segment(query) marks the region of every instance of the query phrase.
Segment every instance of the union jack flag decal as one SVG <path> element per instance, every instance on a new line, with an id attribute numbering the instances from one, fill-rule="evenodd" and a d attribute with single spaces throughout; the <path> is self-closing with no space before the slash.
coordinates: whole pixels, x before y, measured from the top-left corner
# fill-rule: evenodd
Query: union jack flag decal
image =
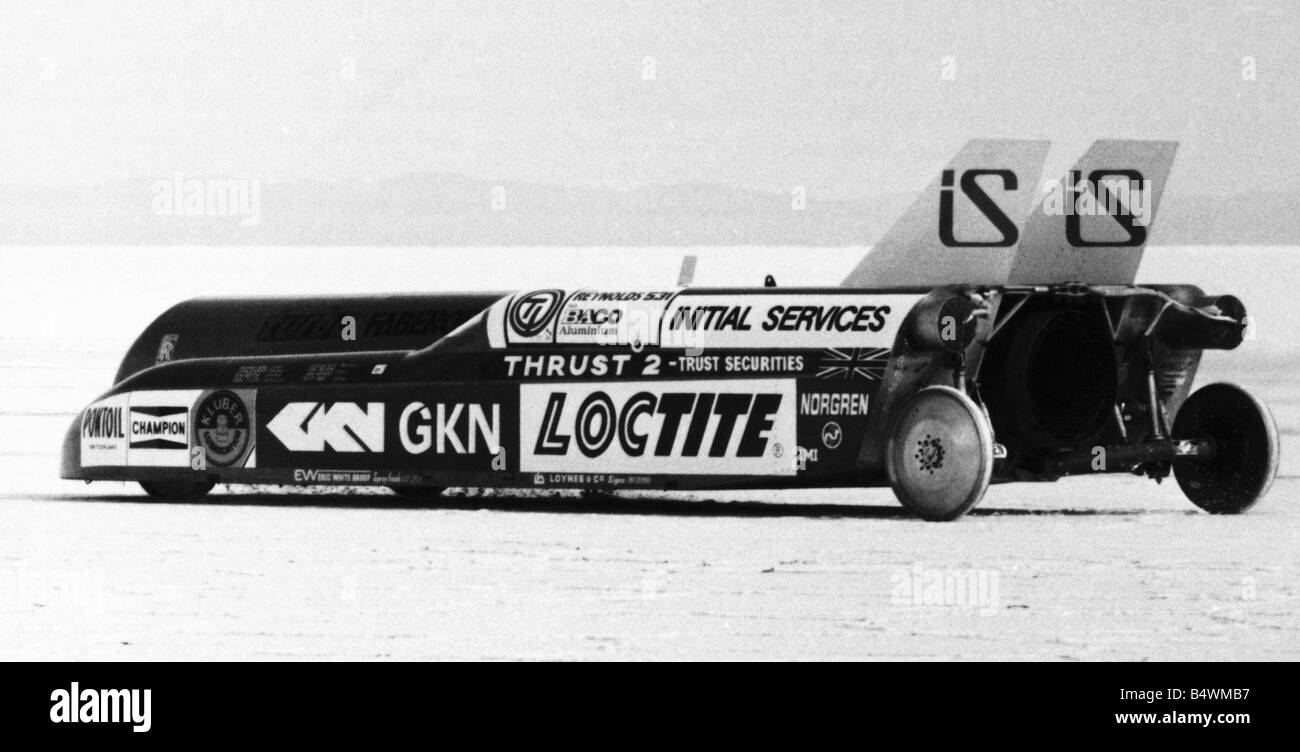
<path id="1" fill-rule="evenodd" d="M 817 377 L 823 379 L 838 379 L 849 380 L 859 378 L 867 380 L 881 380 L 889 363 L 890 348 L 846 348 L 846 349 L 826 349 L 818 363 Z"/>

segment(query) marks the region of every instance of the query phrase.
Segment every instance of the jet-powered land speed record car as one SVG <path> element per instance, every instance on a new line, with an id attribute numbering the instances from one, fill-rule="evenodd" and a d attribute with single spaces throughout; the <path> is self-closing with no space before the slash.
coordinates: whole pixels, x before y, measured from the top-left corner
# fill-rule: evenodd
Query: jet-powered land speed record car
<path id="1" fill-rule="evenodd" d="M 891 485 L 900 502 L 925 520 L 954 520 L 979 502 L 991 482 L 1052 480 L 1075 474 L 1132 473 L 1160 479 L 1172 473 L 1191 502 L 1211 513 L 1242 513 L 1266 493 L 1276 472 L 1279 440 L 1267 409 L 1245 391 L 1227 383 L 1191 389 L 1203 349 L 1235 349 L 1248 329 L 1243 303 L 1229 295 L 1207 295 L 1192 285 L 1133 285 L 1132 279 L 1174 149 L 1165 142 L 1099 141 L 1080 161 L 1070 187 L 1105 198 L 1115 191 L 1101 180 L 1114 173 L 1150 192 L 1141 224 L 1117 213 L 1060 216 L 1038 208 L 1021 227 L 1007 216 L 1024 216 L 1046 149 L 1044 141 L 972 141 L 838 288 L 539 290 L 516 293 L 189 301 L 163 314 L 135 341 L 110 391 L 83 410 L 66 435 L 62 471 L 65 479 L 137 481 L 153 496 L 169 500 L 198 498 L 219 483 L 384 485 L 403 495 L 430 496 L 449 486 L 665 490 Z"/>

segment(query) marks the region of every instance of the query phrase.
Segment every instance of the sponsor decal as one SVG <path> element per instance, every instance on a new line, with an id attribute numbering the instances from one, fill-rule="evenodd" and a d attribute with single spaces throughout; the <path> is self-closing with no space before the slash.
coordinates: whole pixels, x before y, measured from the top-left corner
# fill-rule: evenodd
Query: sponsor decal
<path id="1" fill-rule="evenodd" d="M 804 471 L 808 469 L 808 463 L 819 463 L 819 450 L 815 448 L 810 449 L 802 446 L 796 446 L 794 454 L 794 460 L 797 471 Z"/>
<path id="2" fill-rule="evenodd" d="M 664 317 L 659 343 L 667 347 L 710 348 L 752 348 L 867 347 L 891 348 L 902 320 L 921 296 L 906 294 L 875 294 L 786 293 L 745 295 L 680 295 L 674 299 Z"/>
<path id="3" fill-rule="evenodd" d="M 323 339 L 333 339 L 338 337 L 340 315 L 332 313 L 285 313 L 273 315 L 264 320 L 255 337 L 258 342 L 272 342 Z"/>
<path id="4" fill-rule="evenodd" d="M 800 450 L 795 453 L 795 462 L 801 474 L 812 475 L 832 475 L 854 470 L 858 459 L 857 452 L 845 450 L 860 448 L 866 436 L 871 414 L 875 382 L 860 382 L 861 388 L 855 391 L 801 391 L 798 397 L 798 443 Z M 821 386 L 826 382 L 804 382 L 803 386 Z"/>
<path id="5" fill-rule="evenodd" d="M 92 404 L 82 411 L 80 426 L 80 462 L 83 467 L 98 466 L 121 466 L 126 464 L 128 401 L 127 395 L 121 394 L 109 397 Z"/>
<path id="6" fill-rule="evenodd" d="M 825 447 L 832 450 L 838 448 L 842 441 L 843 437 L 843 432 L 840 425 L 834 421 L 828 421 L 823 427 L 821 433 L 822 442 Z"/>
<path id="7" fill-rule="evenodd" d="M 159 348 L 156 355 L 156 364 L 162 364 L 172 361 L 176 344 L 179 338 L 179 334 L 174 333 L 164 334 L 160 342 Z"/>
<path id="8" fill-rule="evenodd" d="M 729 354 L 667 356 L 658 352 L 624 353 L 615 352 L 579 353 L 501 354 L 499 373 L 510 379 L 556 379 L 674 377 L 703 374 L 801 374 L 807 361 L 804 355 L 769 355 Z"/>
<path id="9" fill-rule="evenodd" d="M 800 373 L 804 367 L 804 359 L 802 355 L 777 355 L 773 356 L 737 355 L 699 355 L 697 356 L 683 356 L 669 361 L 669 365 L 675 365 L 681 373 L 702 373 L 715 372 L 738 373 Z"/>
<path id="10" fill-rule="evenodd" d="M 821 379 L 834 379 L 851 380 L 855 379 L 882 380 L 888 366 L 891 352 L 891 348 L 846 348 L 846 349 L 826 349 L 817 363 L 818 370 L 816 376 Z"/>
<path id="11" fill-rule="evenodd" d="M 425 337 L 438 338 L 453 331 L 479 311 L 473 310 L 425 310 L 423 311 L 386 311 L 376 312 L 368 316 L 360 329 L 359 336 L 363 338 L 378 337 Z"/>
<path id="12" fill-rule="evenodd" d="M 804 305 L 774 306 L 768 309 L 766 317 L 760 327 L 765 331 L 807 332 L 879 332 L 885 327 L 886 317 L 893 311 L 889 305 L 876 306 L 851 304 L 843 305 L 838 304 L 828 305 Z"/>
<path id="13" fill-rule="evenodd" d="M 315 484 L 401 484 L 410 478 L 399 473 L 384 471 L 358 470 L 303 469 L 294 469 L 293 474 L 294 483 Z"/>
<path id="14" fill-rule="evenodd" d="M 832 347 L 892 347 L 901 321 L 921 296 L 914 294 L 814 293 L 700 294 L 678 291 L 578 291 L 570 293 L 554 289 L 522 293 L 494 304 L 488 311 L 488 336 L 492 348 L 517 344 L 580 344 L 671 347 L 698 350 L 708 347 L 746 349 Z"/>
<path id="15" fill-rule="evenodd" d="M 799 399 L 800 405 L 800 415 L 815 416 L 868 416 L 869 400 L 869 395 L 864 393 L 821 393 L 811 392 L 801 394 Z"/>
<path id="16" fill-rule="evenodd" d="M 245 390 L 218 390 L 210 393 L 201 399 L 195 407 L 195 442 L 205 451 L 207 463 L 221 467 L 230 467 L 238 464 L 252 466 L 250 457 L 253 443 L 253 414 L 249 406 L 256 393 Z"/>
<path id="17" fill-rule="evenodd" d="M 346 382 L 352 380 L 356 374 L 364 366 L 360 364 L 348 362 L 326 362 L 324 363 L 312 363 L 306 367 L 301 380 L 305 382 Z"/>
<path id="18" fill-rule="evenodd" d="M 597 336 L 601 332 L 606 331 L 617 332 L 620 324 L 627 309 L 616 304 L 606 305 L 568 305 L 562 310 L 558 325 L 558 337 L 572 337 L 580 341 Z"/>
<path id="19" fill-rule="evenodd" d="M 661 318 L 668 302 L 677 291 L 583 291 L 574 292 L 569 296 L 559 314 L 556 326 L 556 344 L 631 345 L 635 347 L 657 343 Z"/>
<path id="20" fill-rule="evenodd" d="M 683 305 L 675 308 L 667 326 L 669 330 L 714 331 L 752 331 L 751 317 L 753 305 Z"/>
<path id="21" fill-rule="evenodd" d="M 572 472 L 790 475 L 795 471 L 790 461 L 782 461 L 783 443 L 795 445 L 794 382 L 789 380 L 638 382 L 603 384 L 527 385 L 520 386 L 522 472 Z"/>
<path id="22" fill-rule="evenodd" d="M 683 373 L 712 373 L 721 371 L 721 356 L 682 356 L 669 363 L 677 366 L 678 370 Z"/>
<path id="23" fill-rule="evenodd" d="M 495 348 L 516 344 L 586 344 L 608 346 L 629 345 L 636 348 L 657 344 L 665 309 L 679 290 L 625 290 L 603 291 L 580 290 L 570 292 L 554 289 L 522 293 L 496 303 L 488 310 L 487 320 L 489 343 Z"/>
<path id="24" fill-rule="evenodd" d="M 136 405 L 133 400 L 130 409 L 129 432 L 129 446 L 130 450 L 143 449 L 187 449 L 189 437 L 188 427 L 189 405 L 177 406 L 158 406 Z"/>
<path id="25" fill-rule="evenodd" d="M 431 471 L 479 472 L 515 470 L 518 443 L 518 386 L 485 382 L 472 385 L 454 384 L 405 389 L 369 387 L 313 388 L 314 401 L 293 400 L 305 390 L 265 390 L 258 395 L 258 410 L 272 419 L 258 423 L 258 461 L 263 469 L 281 469 L 290 474 L 294 469 L 321 468 L 342 471 L 399 472 L 417 481 Z M 399 401 L 392 398 L 400 391 L 412 396 Z"/>
<path id="26" fill-rule="evenodd" d="M 510 302 L 506 315 L 508 341 L 518 340 L 548 342 L 553 340 L 554 334 L 550 327 L 560 309 L 565 292 L 555 289 L 532 291 L 518 295 Z"/>
<path id="27" fill-rule="evenodd" d="M 631 476 L 581 473 L 536 473 L 533 477 L 533 484 L 539 486 L 591 487 L 596 486 L 614 488 L 625 486 L 649 486 L 653 483 L 651 476 Z"/>
<path id="28" fill-rule="evenodd" d="M 319 362 L 299 362 L 290 363 L 240 365 L 232 377 L 232 382 L 238 384 L 275 384 L 296 381 L 307 383 L 348 383 L 367 380 L 367 373 L 371 376 L 379 376 L 387 373 L 387 363 L 376 364 L 341 361 Z"/>
<path id="29" fill-rule="evenodd" d="M 359 338 L 382 337 L 418 337 L 436 339 L 456 329 L 480 311 L 467 309 L 377 311 L 365 315 L 357 332 Z M 340 322 L 344 311 L 301 313 L 289 312 L 273 314 L 264 320 L 255 337 L 258 342 L 279 342 L 313 340 L 338 340 L 340 332 Z"/>
<path id="30" fill-rule="evenodd" d="M 370 402 L 363 405 L 350 402 L 291 402 L 284 406 L 267 425 L 267 429 L 287 449 L 294 452 L 380 453 L 384 451 L 384 425 L 385 407 L 382 402 Z"/>
<path id="31" fill-rule="evenodd" d="M 572 354 L 504 355 L 503 360 L 508 378 L 557 378 L 596 377 L 640 375 L 656 375 L 647 371 L 656 371 L 660 356 L 654 355 L 638 358 L 632 354 Z"/>
<path id="32" fill-rule="evenodd" d="M 411 454 L 422 454 L 432 450 L 437 454 L 478 454 L 481 450 L 495 455 L 501 448 L 501 406 L 497 404 L 448 404 L 438 403 L 431 407 L 422 402 L 413 402 L 404 407 L 399 420 L 399 438 L 404 449 Z"/>
<path id="33" fill-rule="evenodd" d="M 123 419 L 122 420 L 123 409 L 121 405 L 109 404 L 105 401 L 88 407 L 83 413 L 82 420 L 82 436 L 86 438 L 114 440 L 124 438 Z"/>
<path id="34" fill-rule="evenodd" d="M 190 463 L 191 408 L 201 392 L 194 390 L 155 390 L 118 394 L 95 403 L 83 410 L 80 429 L 81 465 L 94 466 L 188 467 Z"/>
<path id="35" fill-rule="evenodd" d="M 233 383 L 277 383 L 285 381 L 285 365 L 262 365 L 245 365 L 238 368 L 232 379 Z"/>
<path id="36" fill-rule="evenodd" d="M 127 427 L 128 442 L 127 465 L 146 467 L 189 467 L 190 427 L 190 411 L 201 392 L 197 390 L 151 390 L 128 393 L 129 405 Z"/>
<path id="37" fill-rule="evenodd" d="M 267 425 L 267 429 L 291 452 L 382 453 L 385 448 L 385 403 L 376 402 L 361 404 L 349 402 L 295 402 L 285 405 Z M 408 454 L 476 454 L 482 451 L 495 455 L 501 447 L 501 405 L 455 404 L 412 402 L 403 407 L 398 420 L 398 438 Z"/>

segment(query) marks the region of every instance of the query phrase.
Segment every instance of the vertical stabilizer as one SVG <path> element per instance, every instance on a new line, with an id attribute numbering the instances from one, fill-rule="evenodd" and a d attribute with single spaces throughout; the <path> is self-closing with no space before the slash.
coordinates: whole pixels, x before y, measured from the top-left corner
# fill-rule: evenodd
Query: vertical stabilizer
<path id="1" fill-rule="evenodd" d="M 1060 182 L 1047 185 L 1027 222 L 1007 280 L 1014 284 L 1044 284 L 1070 282 L 1093 284 L 1133 284 L 1175 156 L 1177 141 L 1101 140 L 1095 142 Z"/>
<path id="2" fill-rule="evenodd" d="M 1050 142 L 1042 140 L 1002 139 L 975 139 L 968 142 L 905 213 L 870 250 L 841 284 L 856 287 L 926 286 L 963 283 L 1004 284 L 1016 249 L 1021 239 L 1020 225 L 1038 194 L 1037 187 Z"/>

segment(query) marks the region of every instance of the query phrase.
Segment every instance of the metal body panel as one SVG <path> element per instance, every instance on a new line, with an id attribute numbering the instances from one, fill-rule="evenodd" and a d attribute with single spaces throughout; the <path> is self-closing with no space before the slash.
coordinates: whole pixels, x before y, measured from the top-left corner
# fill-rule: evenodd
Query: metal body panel
<path id="1" fill-rule="evenodd" d="M 476 293 L 305 297 L 207 298 L 184 301 L 163 313 L 144 330 L 126 354 L 115 377 L 114 384 L 142 370 L 170 362 L 200 358 L 358 352 L 366 350 L 404 351 L 425 348 L 455 329 L 503 295 L 504 293 Z M 347 338 L 345 317 L 352 317 L 354 338 Z"/>

